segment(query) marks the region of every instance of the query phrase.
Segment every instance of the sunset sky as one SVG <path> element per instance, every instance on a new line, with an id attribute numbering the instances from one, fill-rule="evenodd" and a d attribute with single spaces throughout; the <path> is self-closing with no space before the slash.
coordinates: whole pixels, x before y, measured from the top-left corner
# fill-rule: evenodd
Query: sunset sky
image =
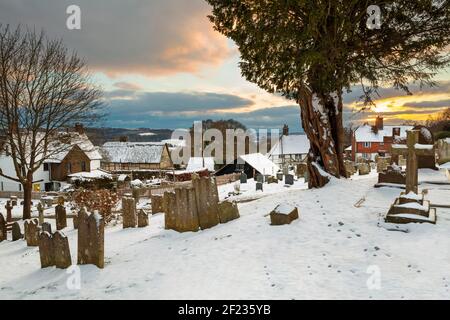
<path id="1" fill-rule="evenodd" d="M 101 125 L 112 127 L 135 128 L 178 128 L 189 127 L 194 120 L 235 118 L 251 128 L 278 128 L 287 122 L 293 131 L 300 131 L 299 108 L 294 102 L 266 93 L 241 77 L 238 65 L 239 55 L 237 48 L 232 42 L 213 30 L 212 26 L 206 17 L 210 10 L 205 0 L 0 0 L 0 23 L 16 26 L 20 24 L 45 30 L 50 37 L 62 37 L 65 43 L 87 59 L 96 81 L 105 91 L 107 119 Z M 380 90 L 381 96 L 374 111 L 363 113 L 352 113 L 352 109 L 357 107 L 361 91 L 357 87 L 345 96 L 346 110 L 345 118 L 356 122 L 382 113 L 388 122 L 401 122 L 405 120 L 426 120 L 428 116 L 450 106 L 450 69 L 442 71 L 436 78 L 440 87 L 420 89 L 412 85 L 413 96 L 404 96 L 402 92 L 388 88 Z M 73 4 L 80 5 L 82 26 L 81 30 L 67 30 L 66 25 L 66 8 Z"/>

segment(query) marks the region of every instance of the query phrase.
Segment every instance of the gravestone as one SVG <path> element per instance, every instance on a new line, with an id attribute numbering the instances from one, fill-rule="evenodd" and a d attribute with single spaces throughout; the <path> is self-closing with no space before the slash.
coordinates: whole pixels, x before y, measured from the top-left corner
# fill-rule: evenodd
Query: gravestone
<path id="1" fill-rule="evenodd" d="M 391 162 L 391 157 L 378 157 L 376 161 L 376 165 L 377 173 L 379 173 L 385 171 L 390 164 Z"/>
<path id="2" fill-rule="evenodd" d="M 56 228 L 57 230 L 61 230 L 67 227 L 67 218 L 66 209 L 63 204 L 58 204 L 55 208 L 56 224 Z"/>
<path id="3" fill-rule="evenodd" d="M 79 229 L 78 228 L 78 215 L 75 211 L 73 214 L 73 225 L 75 230 Z"/>
<path id="4" fill-rule="evenodd" d="M 47 233 L 52 234 L 52 227 L 50 223 L 46 222 L 44 222 L 41 227 L 41 233 L 44 232 L 49 232 Z"/>
<path id="5" fill-rule="evenodd" d="M 0 242 L 7 240 L 7 230 L 6 221 L 3 215 L 0 212 Z"/>
<path id="6" fill-rule="evenodd" d="M 305 173 L 305 171 L 306 173 L 308 169 L 307 167 L 307 163 L 299 163 L 301 164 L 297 164 L 296 169 L 296 173 L 298 177 L 304 177 Z"/>
<path id="7" fill-rule="evenodd" d="M 371 168 L 369 164 L 364 162 L 358 164 L 358 171 L 359 175 L 366 175 L 370 174 L 371 170 Z"/>
<path id="8" fill-rule="evenodd" d="M 41 225 L 45 222 L 44 215 L 44 208 L 41 202 L 40 201 L 37 205 L 39 224 L 40 225 Z"/>
<path id="9" fill-rule="evenodd" d="M 194 188 L 190 187 L 184 188 L 177 188 L 172 192 L 165 192 L 163 201 L 165 210 L 165 229 L 172 230 L 179 232 L 196 232 L 200 229 L 197 207 L 196 197 Z"/>
<path id="10" fill-rule="evenodd" d="M 10 196 L 10 200 L 11 204 L 13 207 L 16 206 L 17 206 L 18 202 L 17 196 Z"/>
<path id="11" fill-rule="evenodd" d="M 246 184 L 247 182 L 247 176 L 243 171 L 240 176 L 240 183 L 242 184 Z"/>
<path id="12" fill-rule="evenodd" d="M 259 183 L 264 183 L 264 176 L 260 174 L 257 174 L 256 177 L 256 181 Z"/>
<path id="13" fill-rule="evenodd" d="M 288 175 L 285 175 L 285 184 L 288 185 L 293 185 L 294 183 L 294 176 L 290 174 L 286 174 Z"/>
<path id="14" fill-rule="evenodd" d="M 223 224 L 228 222 L 239 218 L 240 216 L 238 208 L 236 202 L 225 201 L 220 203 L 219 204 L 219 213 L 220 223 Z"/>
<path id="15" fill-rule="evenodd" d="M 11 201 L 7 201 L 6 206 L 5 204 L 6 213 L 7 211 L 6 216 L 6 221 L 8 222 L 12 222 L 12 211 L 13 207 L 10 202 Z"/>
<path id="16" fill-rule="evenodd" d="M 256 185 L 256 191 L 263 191 L 263 183 L 257 182 Z"/>
<path id="17" fill-rule="evenodd" d="M 405 185 L 406 183 L 406 173 L 401 170 L 401 168 L 396 165 L 389 165 L 386 170 L 378 174 L 378 184 L 388 183 L 389 184 L 396 184 Z"/>
<path id="18" fill-rule="evenodd" d="M 351 176 L 357 172 L 356 167 L 354 162 L 348 160 L 344 160 L 344 165 L 346 172 L 347 178 L 351 177 Z"/>
<path id="19" fill-rule="evenodd" d="M 26 220 L 24 223 L 24 234 L 27 244 L 27 246 L 31 247 L 35 247 L 39 246 L 39 236 L 40 232 L 39 221 L 38 219 L 29 219 L 31 220 Z"/>
<path id="20" fill-rule="evenodd" d="M 18 222 L 14 222 L 14 224 L 12 226 L 12 241 L 16 241 L 21 239 L 23 238 L 23 234 L 21 233 L 21 229 L 19 224 Z"/>
<path id="21" fill-rule="evenodd" d="M 91 264 L 95 265 L 99 268 L 104 268 L 104 220 L 101 215 L 96 212 L 89 215 L 83 210 L 80 210 L 78 215 L 79 219 L 78 238 L 78 250 L 77 263 L 80 265 Z"/>
<path id="22" fill-rule="evenodd" d="M 67 236 L 66 237 L 62 231 L 56 231 L 52 238 L 53 242 L 54 258 L 54 264 L 57 268 L 62 269 L 66 269 L 72 265 L 69 242 Z"/>
<path id="23" fill-rule="evenodd" d="M 164 212 L 163 203 L 163 196 L 159 195 L 151 195 L 151 200 L 152 214 L 161 213 L 159 212 Z"/>
<path id="24" fill-rule="evenodd" d="M 276 175 L 278 180 L 281 181 L 283 180 L 283 173 L 277 173 L 277 175 Z"/>
<path id="25" fill-rule="evenodd" d="M 195 173 L 192 178 L 192 184 L 195 192 L 196 206 L 197 208 L 199 225 L 202 230 L 210 228 L 216 226 L 219 222 L 219 211 L 218 209 L 219 199 L 217 186 L 215 178 L 205 177 L 201 177 Z"/>
<path id="26" fill-rule="evenodd" d="M 289 167 L 286 166 L 282 168 L 283 175 L 285 175 L 289 174 Z"/>
<path id="27" fill-rule="evenodd" d="M 123 224 L 123 228 L 136 228 L 137 224 L 137 219 L 136 208 L 135 199 L 131 197 L 123 197 L 122 200 L 122 206 Z"/>
<path id="28" fill-rule="evenodd" d="M 140 189 L 138 188 L 133 188 L 132 191 L 132 197 L 134 198 L 136 205 L 139 202 L 140 198 Z"/>
<path id="29" fill-rule="evenodd" d="M 50 267 L 55 265 L 54 253 L 53 242 L 53 237 L 50 233 L 46 232 L 42 232 L 40 233 L 39 242 L 39 252 L 41 264 L 41 268 L 45 268 Z"/>
<path id="30" fill-rule="evenodd" d="M 278 178 L 277 177 L 269 176 L 268 177 L 266 180 L 268 184 L 278 184 L 279 182 Z"/>
<path id="31" fill-rule="evenodd" d="M 148 218 L 148 214 L 142 209 L 140 209 L 138 213 L 138 227 L 140 228 L 147 227 L 149 224 Z"/>
<path id="32" fill-rule="evenodd" d="M 279 205 L 270 213 L 271 221 L 271 225 L 282 225 L 289 224 L 293 221 L 299 218 L 298 209 L 295 207 L 282 204 L 283 205 Z"/>

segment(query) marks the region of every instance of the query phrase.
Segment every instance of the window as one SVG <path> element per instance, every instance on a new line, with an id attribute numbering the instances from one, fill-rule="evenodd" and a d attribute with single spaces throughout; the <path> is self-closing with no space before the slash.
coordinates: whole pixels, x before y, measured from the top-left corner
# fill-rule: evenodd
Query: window
<path id="1" fill-rule="evenodd" d="M 44 171 L 49 171 L 49 164 L 48 163 L 44 163 L 43 168 Z"/>
<path id="2" fill-rule="evenodd" d="M 364 147 L 366 148 L 370 148 L 371 146 L 371 142 L 364 142 Z"/>
<path id="3" fill-rule="evenodd" d="M 83 161 L 81 163 L 81 170 L 82 172 L 86 172 L 86 163 L 87 162 Z"/>

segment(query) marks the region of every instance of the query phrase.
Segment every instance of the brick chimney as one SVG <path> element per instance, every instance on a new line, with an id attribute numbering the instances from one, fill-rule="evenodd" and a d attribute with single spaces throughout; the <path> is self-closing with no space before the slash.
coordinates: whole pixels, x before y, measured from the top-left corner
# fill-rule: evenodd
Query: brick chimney
<path id="1" fill-rule="evenodd" d="M 288 125 L 285 124 L 283 127 L 283 136 L 289 136 L 289 129 Z"/>
<path id="2" fill-rule="evenodd" d="M 84 126 L 80 123 L 76 123 L 74 127 L 75 132 L 79 133 L 80 134 L 84 134 Z"/>
<path id="3" fill-rule="evenodd" d="M 384 121 L 383 117 L 377 116 L 376 120 L 375 125 L 376 126 L 378 130 L 383 130 L 384 126 Z"/>

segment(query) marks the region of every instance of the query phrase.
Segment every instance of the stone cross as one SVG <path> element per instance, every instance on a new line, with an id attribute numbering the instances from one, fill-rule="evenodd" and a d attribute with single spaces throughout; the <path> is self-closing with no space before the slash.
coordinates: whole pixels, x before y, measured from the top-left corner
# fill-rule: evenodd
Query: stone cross
<path id="1" fill-rule="evenodd" d="M 434 155 L 433 145 L 422 145 L 418 144 L 419 136 L 419 130 L 411 130 L 407 132 L 407 145 L 392 145 L 392 149 L 391 153 L 394 155 L 401 155 L 407 157 L 406 170 L 406 195 L 410 192 L 418 193 L 418 163 L 417 156 L 429 155 Z"/>

